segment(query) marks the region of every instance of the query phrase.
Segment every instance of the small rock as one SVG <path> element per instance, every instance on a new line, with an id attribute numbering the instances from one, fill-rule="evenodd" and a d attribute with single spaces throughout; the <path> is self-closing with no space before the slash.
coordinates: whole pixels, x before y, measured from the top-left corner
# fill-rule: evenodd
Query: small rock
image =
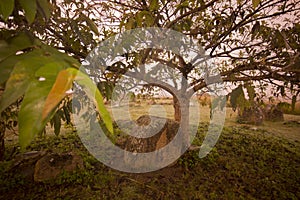
<path id="1" fill-rule="evenodd" d="M 264 110 L 264 116 L 266 121 L 272 121 L 276 122 L 278 121 L 282 121 L 284 120 L 284 116 L 282 111 L 276 106 L 267 106 Z"/>
<path id="2" fill-rule="evenodd" d="M 12 173 L 16 173 L 20 174 L 24 177 L 29 180 L 33 180 L 34 168 L 35 165 L 38 160 L 46 154 L 46 152 L 40 151 L 30 151 L 32 152 L 28 152 L 21 154 L 17 155 L 13 161 L 13 162 L 12 166 L 7 170 Z"/>
<path id="3" fill-rule="evenodd" d="M 49 180 L 54 179 L 60 174 L 65 171 L 67 172 L 71 172 L 76 170 L 77 169 L 81 169 L 84 167 L 82 158 L 79 156 L 73 153 L 69 153 L 65 154 L 52 154 L 46 155 L 37 161 L 35 165 L 34 176 L 34 181 L 39 182 L 41 182 Z"/>
<path id="4" fill-rule="evenodd" d="M 262 109 L 258 107 L 252 107 L 248 108 L 244 108 L 243 110 L 239 110 L 237 119 L 238 123 L 245 124 L 249 124 L 260 125 L 262 124 L 264 119 L 264 115 Z"/>

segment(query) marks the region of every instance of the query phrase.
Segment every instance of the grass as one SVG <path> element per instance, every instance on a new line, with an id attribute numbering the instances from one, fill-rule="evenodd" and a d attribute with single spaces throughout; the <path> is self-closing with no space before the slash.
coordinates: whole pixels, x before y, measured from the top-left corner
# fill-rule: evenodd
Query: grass
<path id="1" fill-rule="evenodd" d="M 171 99 L 166 99 L 162 100 L 160 99 L 156 101 L 158 105 L 151 105 L 147 104 L 147 102 L 143 102 L 139 104 L 130 104 L 129 109 L 129 115 L 123 113 L 127 110 L 127 107 L 114 108 L 114 119 L 126 120 L 128 119 L 135 120 L 142 115 L 150 114 L 162 117 L 166 117 L 172 119 L 173 119 L 174 111 Z M 287 125 L 283 125 L 282 122 L 275 123 L 266 121 L 260 126 L 246 125 L 246 127 L 261 128 L 270 132 L 275 136 L 284 138 L 295 141 L 300 141 L 300 126 Z M 227 107 L 226 109 L 225 126 L 236 126 L 245 127 L 245 124 L 240 124 L 236 123 L 237 111 L 235 113 L 231 108 Z M 209 106 L 199 106 L 200 118 L 200 122 L 206 123 L 210 121 L 210 110 Z M 300 115 L 295 115 L 285 114 L 284 117 L 285 121 L 300 121 Z M 164 104 L 160 106 L 159 104 Z"/>
<path id="2" fill-rule="evenodd" d="M 6 161 L 0 163 L 0 199 L 300 199 L 300 128 L 299 124 L 284 125 L 283 122 L 266 122 L 261 126 L 242 125 L 235 122 L 235 113 L 228 109 L 225 126 L 215 147 L 205 158 L 199 159 L 197 150 L 186 152 L 175 164 L 157 171 L 143 174 L 133 174 L 120 172 L 105 166 L 88 153 L 75 132 L 70 131 L 57 137 L 50 134 L 43 138 L 38 138 L 28 147 L 27 151 L 67 152 L 74 151 L 83 158 L 85 168 L 72 173 L 64 173 L 54 180 L 42 183 L 37 183 L 23 176 L 20 170 L 14 171 L 9 170 L 13 162 L 12 158 L 20 153 L 14 140 L 7 144 Z M 202 107 L 202 116 L 196 137 L 193 142 L 194 145 L 201 145 L 208 126 L 209 116 L 208 107 Z M 133 119 L 148 112 L 147 104 L 142 106 L 134 107 L 131 113 Z M 171 117 L 172 112 L 171 105 L 164 105 L 167 111 L 167 117 Z M 299 116 L 285 115 L 286 120 L 299 120 Z"/>
<path id="3" fill-rule="evenodd" d="M 13 199 L 17 198 L 28 199 L 300 199 L 300 190 L 300 143 L 286 139 L 275 137 L 269 132 L 263 129 L 254 130 L 247 126 L 226 126 L 217 144 L 209 155 L 201 160 L 198 156 L 198 151 L 189 151 L 172 166 L 154 172 L 142 174 L 132 174 L 116 171 L 105 166 L 93 158 L 84 148 L 75 133 L 58 136 L 47 136 L 47 139 L 37 139 L 27 150 L 39 150 L 59 152 L 75 151 L 84 158 L 85 170 L 79 170 L 75 173 L 65 173 L 55 180 L 44 183 L 36 183 L 21 176 L 21 173 L 10 173 L 6 170 L 12 161 L 1 162 L 0 193 L 1 199 Z M 194 144 L 199 146 L 203 139 L 205 131 L 208 127 L 208 123 L 201 123 Z M 11 151 L 12 147 L 10 145 L 7 152 Z"/>

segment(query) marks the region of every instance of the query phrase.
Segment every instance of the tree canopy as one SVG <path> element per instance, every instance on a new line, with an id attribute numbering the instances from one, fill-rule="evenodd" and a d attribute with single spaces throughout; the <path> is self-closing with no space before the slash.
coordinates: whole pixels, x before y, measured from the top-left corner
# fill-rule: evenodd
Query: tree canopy
<path id="1" fill-rule="evenodd" d="M 58 1 L 54 0 L 6 0 L 0 2 L 0 53 L 0 84 L 4 91 L 0 103 L 0 112 L 19 99 L 23 98 L 22 105 L 19 115 L 20 136 L 27 138 L 24 147 L 41 130 L 50 119 L 55 119 L 59 103 L 67 96 L 66 92 L 70 87 L 75 78 L 74 72 L 91 51 L 99 42 L 126 30 L 147 27 L 154 27 L 175 30 L 191 38 L 201 45 L 209 57 L 214 59 L 222 81 L 236 84 L 240 82 L 263 87 L 269 84 L 274 86 L 274 93 L 283 95 L 288 92 L 294 94 L 294 102 L 300 90 L 299 80 L 300 74 L 300 29 L 299 18 L 300 2 L 296 0 L 230 0 L 226 1 L 212 0 L 183 0 L 179 1 L 169 0 L 136 0 L 132 1 L 122 0 L 89 1 L 69 0 Z M 122 64 L 109 66 L 103 78 L 107 81 L 117 81 L 127 70 L 152 62 L 159 62 L 176 70 L 187 79 L 192 93 L 205 88 L 209 85 L 204 76 L 198 76 L 199 72 L 196 66 L 184 58 L 171 52 L 163 52 L 152 49 L 145 49 L 140 51 L 125 55 L 119 55 L 126 57 Z M 102 108 L 101 93 L 98 99 L 98 107 Z M 31 121 L 37 121 L 37 127 L 31 127 Z M 61 127 L 58 122 L 64 117 L 58 117 L 57 128 Z M 110 127 L 110 119 L 106 118 Z M 60 94 L 50 96 L 56 92 Z M 48 105 L 47 102 L 56 102 Z M 142 74 L 144 71 L 136 71 Z"/>
<path id="2" fill-rule="evenodd" d="M 288 85 L 294 90 L 299 90 L 299 1 L 283 1 L 281 0 L 263 1 L 158 1 L 108 1 L 107 5 L 116 8 L 122 17 L 120 24 L 121 30 L 142 27 L 158 27 L 169 28 L 175 30 L 192 37 L 198 41 L 211 58 L 218 58 L 218 66 L 223 81 L 233 82 L 242 81 L 265 81 L 275 85 L 280 84 L 274 80 L 282 81 L 284 87 Z M 173 59 L 174 65 L 179 69 L 190 70 L 187 63 Z M 192 84 L 195 90 L 203 88 L 204 84 L 203 79 L 193 80 Z M 163 62 L 169 63 L 170 59 Z"/>

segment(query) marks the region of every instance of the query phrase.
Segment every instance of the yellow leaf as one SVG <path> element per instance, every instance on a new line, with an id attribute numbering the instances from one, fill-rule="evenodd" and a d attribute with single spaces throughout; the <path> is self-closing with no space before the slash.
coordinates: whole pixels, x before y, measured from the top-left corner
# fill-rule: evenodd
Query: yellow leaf
<path id="1" fill-rule="evenodd" d="M 48 96 L 47 97 L 44 107 L 42 115 L 42 120 L 46 119 L 53 109 L 60 103 L 62 99 L 66 97 L 66 92 L 71 89 L 73 81 L 75 77 L 75 76 L 71 74 L 66 70 L 61 70 L 63 71 L 60 71 L 52 88 Z"/>

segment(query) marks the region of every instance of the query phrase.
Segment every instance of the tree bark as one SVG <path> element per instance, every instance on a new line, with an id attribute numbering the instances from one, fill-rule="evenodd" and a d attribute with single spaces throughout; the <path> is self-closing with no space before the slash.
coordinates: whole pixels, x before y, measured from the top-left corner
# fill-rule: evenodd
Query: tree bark
<path id="1" fill-rule="evenodd" d="M 180 122 L 181 118 L 180 102 L 178 100 L 175 96 L 173 96 L 173 100 L 174 114 L 174 120 L 178 122 Z"/>
<path id="2" fill-rule="evenodd" d="M 188 147 L 190 143 L 189 124 L 189 107 L 190 99 L 186 98 L 182 98 L 178 99 L 175 97 L 173 97 L 174 109 L 174 120 L 180 123 L 180 127 L 179 132 L 180 130 L 182 134 L 181 143 L 182 151 L 185 151 L 187 147 Z"/>

